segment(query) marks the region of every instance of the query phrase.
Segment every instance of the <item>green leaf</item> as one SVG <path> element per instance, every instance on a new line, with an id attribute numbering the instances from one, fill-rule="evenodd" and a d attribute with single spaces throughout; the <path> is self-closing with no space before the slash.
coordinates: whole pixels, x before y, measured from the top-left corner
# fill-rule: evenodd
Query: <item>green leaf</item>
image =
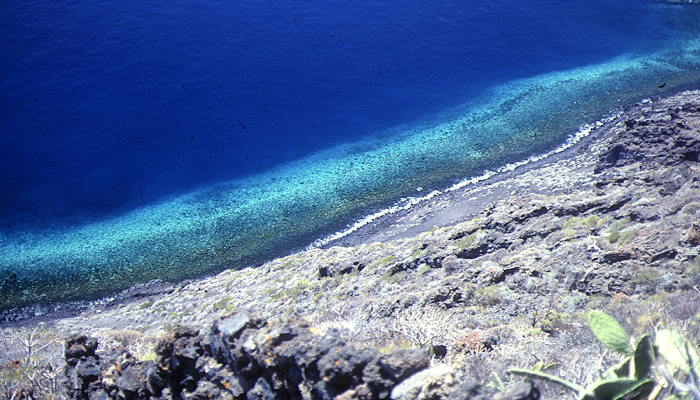
<path id="1" fill-rule="evenodd" d="M 561 366 L 561 363 L 555 362 L 546 366 L 541 370 L 546 371 L 551 371 Z"/>
<path id="2" fill-rule="evenodd" d="M 630 345 L 630 340 L 621 325 L 611 317 L 600 311 L 592 311 L 589 315 L 588 322 L 591 329 L 597 338 L 608 347 L 613 350 L 624 355 L 632 355 L 633 351 Z"/>
<path id="3" fill-rule="evenodd" d="M 620 379 L 606 380 L 596 382 L 590 390 L 594 394 L 596 399 L 601 400 L 616 400 L 634 391 L 644 385 L 648 385 L 648 381 L 653 384 L 653 380 L 649 379 L 641 380 L 642 381 L 632 378 L 624 378 Z"/>
<path id="4" fill-rule="evenodd" d="M 489 384 L 495 388 L 500 391 L 503 391 L 505 388 L 503 383 L 499 375 L 494 371 L 492 371 L 491 378 L 491 383 Z"/>
<path id="5" fill-rule="evenodd" d="M 656 361 L 655 349 L 650 336 L 648 335 L 644 335 L 639 340 L 635 349 L 634 358 L 634 367 L 635 365 L 634 374 L 637 379 L 642 379 L 650 376 L 652 368 Z"/>
<path id="6" fill-rule="evenodd" d="M 617 395 L 613 400 L 646 400 L 649 396 L 653 390 L 656 384 L 655 380 L 649 379 L 645 379 L 643 380 L 639 380 L 637 384 L 632 385 L 631 387 Z"/>
<path id="7" fill-rule="evenodd" d="M 661 330 L 657 332 L 656 341 L 659 353 L 663 356 L 666 361 L 678 369 L 683 371 L 684 373 L 689 374 L 691 370 L 700 364 L 700 360 L 693 344 L 685 340 L 681 335 L 674 331 L 668 330 Z"/>
<path id="8" fill-rule="evenodd" d="M 584 388 L 574 383 L 567 381 L 555 376 L 537 371 L 526 370 L 524 369 L 514 368 L 506 371 L 514 375 L 524 376 L 530 378 L 536 378 L 560 385 L 579 394 L 583 392 Z"/>

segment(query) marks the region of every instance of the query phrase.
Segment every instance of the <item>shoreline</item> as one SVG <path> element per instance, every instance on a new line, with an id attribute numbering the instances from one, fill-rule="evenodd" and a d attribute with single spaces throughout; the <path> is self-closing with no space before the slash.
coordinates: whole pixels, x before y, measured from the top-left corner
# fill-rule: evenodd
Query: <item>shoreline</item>
<path id="1" fill-rule="evenodd" d="M 495 172 L 483 179 L 473 178 L 476 182 L 464 184 L 458 183 L 442 190 L 433 191 L 433 195 L 426 199 L 421 199 L 407 208 L 375 218 L 349 234 L 329 241 L 319 246 L 314 246 L 320 239 L 297 251 L 239 269 L 229 269 L 235 271 L 246 268 L 259 268 L 272 261 L 315 249 L 327 249 L 338 246 L 345 247 L 352 247 L 379 241 L 389 241 L 411 237 L 434 228 L 457 224 L 466 221 L 483 210 L 473 197 L 479 192 L 485 192 L 494 187 L 495 193 L 486 194 L 480 203 L 489 204 L 507 197 L 513 194 L 499 187 L 515 179 L 518 174 L 531 173 L 545 166 L 569 159 L 574 153 L 586 148 L 587 152 L 591 144 L 600 139 L 597 129 L 592 129 L 590 133 L 562 151 L 553 150 L 545 155 L 534 155 L 535 161 L 520 160 L 515 162 L 522 164 L 503 172 Z M 229 270 L 217 273 L 173 283 L 159 280 L 153 280 L 132 286 L 110 296 L 105 296 L 92 300 L 80 300 L 47 304 L 37 304 L 0 311 L 0 327 L 26 326 L 27 325 L 74 317 L 90 309 L 112 308 L 139 301 L 144 297 L 160 295 L 202 280 L 213 278 Z M 17 315 L 16 320 L 7 321 L 11 314 Z M 413 222 L 418 218 L 423 220 L 419 223 Z M 498 169 L 504 169 L 509 165 L 504 165 Z M 28 312 L 36 315 L 26 316 Z M 462 186 L 457 189 L 452 189 L 456 186 Z M 636 103 L 627 107 L 635 107 Z M 484 174 L 492 172 L 484 170 Z"/>
<path id="2" fill-rule="evenodd" d="M 416 237 L 435 228 L 455 225 L 467 221 L 498 201 L 517 195 L 522 196 L 534 194 L 556 195 L 594 189 L 595 183 L 593 177 L 594 168 L 600 153 L 609 141 L 614 139 L 614 122 L 622 116 L 631 116 L 644 105 L 677 97 L 689 91 L 683 91 L 675 94 L 643 101 L 632 104 L 593 125 L 590 133 L 582 137 L 578 142 L 562 151 L 556 152 L 471 184 L 464 185 L 454 190 L 446 189 L 406 209 L 380 217 L 349 234 L 320 246 L 316 250 L 326 250 L 336 247 L 352 247 L 379 242 L 389 242 Z M 166 297 L 175 291 L 186 290 L 191 286 L 195 287 L 205 282 L 215 280 L 220 276 L 240 270 L 235 269 L 200 278 L 171 283 L 156 280 L 133 286 L 119 293 L 93 301 L 81 301 L 42 305 L 0 311 L 0 327 L 26 326 L 40 322 L 54 322 L 58 320 L 75 317 L 83 313 L 91 313 L 111 310 L 148 299 L 155 301 Z M 277 260 L 312 251 L 307 249 L 254 266 L 243 269 L 258 270 Z M 562 176 L 563 169 L 567 171 L 566 176 Z"/>
<path id="3" fill-rule="evenodd" d="M 527 159 L 514 162 L 518 166 L 503 172 L 498 172 L 509 165 L 500 166 L 496 171 L 488 170 L 483 174 L 492 174 L 484 179 L 468 178 L 445 189 L 433 191 L 428 198 L 419 200 L 408 208 L 393 206 L 399 210 L 392 212 L 381 210 L 373 215 L 381 214 L 368 223 L 356 228 L 349 224 L 347 230 L 339 232 L 320 240 L 323 244 L 317 246 L 309 245 L 307 249 L 317 248 L 326 249 L 336 246 L 355 246 L 376 241 L 396 240 L 417 235 L 428 230 L 464 222 L 478 214 L 484 208 L 478 203 L 489 204 L 515 194 L 519 195 L 567 192 L 571 192 L 585 185 L 581 184 L 563 189 L 558 189 L 552 184 L 521 186 L 514 192 L 509 192 L 508 183 L 517 179 L 517 175 L 536 174 L 538 170 L 567 162 L 571 159 L 577 159 L 579 164 L 576 169 L 590 171 L 597 160 L 589 157 L 593 146 L 600 145 L 601 141 L 613 139 L 610 124 L 617 118 L 635 113 L 645 104 L 672 99 L 684 94 L 700 90 L 700 83 L 680 86 L 664 92 L 640 97 L 609 111 L 599 119 L 579 127 L 579 131 L 570 135 L 569 140 L 583 129 L 590 129 L 589 133 L 583 135 L 573 144 L 560 151 L 554 149 L 544 154 L 534 155 Z M 360 219 L 364 220 L 372 216 L 367 216 Z"/>
<path id="4" fill-rule="evenodd" d="M 428 230 L 464 222 L 481 212 L 484 204 L 489 204 L 516 194 L 520 195 L 545 192 L 552 193 L 552 188 L 548 184 L 546 189 L 535 186 L 523 187 L 511 191 L 507 184 L 516 179 L 518 175 L 531 174 L 546 167 L 574 158 L 577 152 L 587 153 L 595 142 L 605 138 L 595 124 L 604 124 L 597 120 L 587 134 L 583 135 L 573 144 L 559 151 L 555 149 L 546 154 L 533 156 L 525 160 L 515 161 L 515 168 L 508 168 L 511 164 L 502 166 L 496 171 L 484 171 L 484 178 L 479 177 L 469 178 L 446 189 L 437 190 L 418 200 L 409 207 L 399 207 L 393 212 L 380 211 L 375 214 L 382 214 L 363 225 L 346 234 L 340 233 L 331 236 L 339 237 L 323 241 L 322 245 L 308 247 L 326 249 L 336 246 L 355 246 L 378 241 L 397 240 L 417 235 Z M 638 105 L 636 102 L 625 109 L 629 109 Z M 571 187 L 563 191 L 571 191 L 576 189 Z M 591 167 L 591 164 L 579 167 Z"/>
<path id="5" fill-rule="evenodd" d="M 610 315 L 630 337 L 653 335 L 659 325 L 675 330 L 684 338 L 700 338 L 697 311 L 700 307 L 700 90 L 664 100 L 644 102 L 608 122 L 582 147 L 574 147 L 569 154 L 522 170 L 514 169 L 502 179 L 464 190 L 455 196 L 424 205 L 432 210 L 426 219 L 397 219 L 398 230 L 386 229 L 395 239 L 356 246 L 309 250 L 270 261 L 258 268 L 226 271 L 212 277 L 174 286 L 156 282 L 131 289 L 75 317 L 54 321 L 48 326 L 2 329 L 9 347 L 19 348 L 22 336 L 36 332 L 53 341 L 66 339 L 66 347 L 54 346 L 56 357 L 66 356 L 66 375 L 75 386 L 117 397 L 115 387 L 126 392 L 157 393 L 165 377 L 174 384 L 172 393 L 217 395 L 235 386 L 217 387 L 223 375 L 240 383 L 247 371 L 224 359 L 221 343 L 234 344 L 229 354 L 244 354 L 243 363 L 258 359 L 257 371 L 271 377 L 287 372 L 289 353 L 310 366 L 307 350 L 313 347 L 314 377 L 335 377 L 332 365 L 348 372 L 347 363 L 369 354 L 420 354 L 436 375 L 413 375 L 424 387 L 450 387 L 470 380 L 484 386 L 498 377 L 506 389 L 519 384 L 507 370 L 545 360 L 558 363 L 556 376 L 595 377 L 602 364 L 616 365 L 617 355 L 600 355 L 600 343 L 587 326 L 592 310 Z M 467 211 L 470 204 L 482 208 L 475 217 L 461 223 L 409 236 L 412 231 L 429 227 L 431 222 Z M 561 397 L 561 390 L 544 384 L 538 387 L 543 398 Z M 95 385 L 79 371 L 99 365 Z M 254 385 L 255 378 L 232 393 L 237 397 Z M 359 357 L 352 356 L 338 345 L 362 349 Z M 192 386 L 181 386 L 182 376 L 191 377 Z M 10 351 L 0 362 L 12 366 Z M 281 354 L 264 350 L 279 345 Z M 354 390 L 339 397 L 353 398 Z M 479 192 L 487 197 L 468 197 Z"/>

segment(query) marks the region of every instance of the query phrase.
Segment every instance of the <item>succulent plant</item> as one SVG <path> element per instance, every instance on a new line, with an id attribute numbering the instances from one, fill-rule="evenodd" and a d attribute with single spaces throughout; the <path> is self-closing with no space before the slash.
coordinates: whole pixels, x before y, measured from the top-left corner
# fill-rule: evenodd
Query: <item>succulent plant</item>
<path id="1" fill-rule="evenodd" d="M 534 378 L 542 379 L 562 386 L 576 393 L 579 400 L 639 400 L 646 399 L 656 386 L 656 382 L 650 377 L 652 369 L 656 359 L 656 352 L 650 337 L 646 335 L 641 337 L 634 348 L 630 344 L 630 339 L 621 326 L 611 317 L 601 311 L 594 311 L 589 314 L 588 322 L 591 329 L 597 338 L 609 348 L 625 356 L 622 362 L 605 372 L 602 379 L 594 383 L 587 388 L 540 371 L 514 368 L 509 370 L 511 374 Z"/>
<path id="2" fill-rule="evenodd" d="M 686 374 L 690 374 L 694 372 L 697 375 L 700 371 L 700 358 L 696 350 L 697 346 L 686 340 L 677 332 L 669 330 L 659 330 L 656 336 L 656 342 L 659 352 L 669 364 L 682 371 Z"/>
<path id="3" fill-rule="evenodd" d="M 608 315 L 600 311 L 593 311 L 589 313 L 588 321 L 590 328 L 598 339 L 609 348 L 623 355 L 631 355 L 633 350 L 630 344 L 630 339 L 618 322 Z"/>
<path id="4" fill-rule="evenodd" d="M 531 370 L 514 368 L 507 371 L 512 374 L 545 380 L 562 386 L 576 393 L 579 400 L 628 400 L 659 399 L 670 394 L 665 399 L 686 400 L 693 399 L 700 400 L 700 358 L 697 345 L 676 332 L 668 329 L 658 331 L 654 343 L 650 335 L 643 335 L 633 348 L 630 344 L 631 340 L 616 320 L 601 311 L 592 311 L 588 318 L 589 326 L 597 338 L 609 348 L 625 356 L 622 361 L 605 372 L 602 378 L 587 388 L 543 372 L 539 363 Z M 660 362 L 658 369 L 666 381 L 655 381 L 652 376 L 659 354 L 672 369 L 669 373 Z"/>
<path id="5" fill-rule="evenodd" d="M 700 400 L 700 358 L 697 352 L 698 346 L 690 340 L 686 340 L 677 332 L 665 329 L 658 331 L 656 337 L 656 344 L 659 354 L 676 370 L 672 372 L 681 372 L 688 378 L 683 381 L 673 377 L 673 373 L 668 373 L 664 368 L 662 371 L 666 380 L 680 393 L 686 395 L 692 395 L 696 400 Z"/>

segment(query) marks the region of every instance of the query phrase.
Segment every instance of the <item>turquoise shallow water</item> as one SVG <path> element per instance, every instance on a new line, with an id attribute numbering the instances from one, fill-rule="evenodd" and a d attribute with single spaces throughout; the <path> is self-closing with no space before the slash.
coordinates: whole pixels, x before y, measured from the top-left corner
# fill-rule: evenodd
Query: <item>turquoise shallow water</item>
<path id="1" fill-rule="evenodd" d="M 271 257 L 302 249 L 325 237 L 341 235 L 364 216 L 403 203 L 436 189 L 443 189 L 458 182 L 456 175 L 466 179 L 515 161 L 551 151 L 561 145 L 583 125 L 598 120 L 609 111 L 646 96 L 700 82 L 700 40 L 687 37 L 655 52 L 641 55 L 625 54 L 602 63 L 515 80 L 490 89 L 474 100 L 415 122 L 398 125 L 357 141 L 336 146 L 245 178 L 215 184 L 113 217 L 107 217 L 84 225 L 0 236 L 0 308 L 64 300 L 94 298 L 154 278 L 175 281 L 260 262 Z"/>

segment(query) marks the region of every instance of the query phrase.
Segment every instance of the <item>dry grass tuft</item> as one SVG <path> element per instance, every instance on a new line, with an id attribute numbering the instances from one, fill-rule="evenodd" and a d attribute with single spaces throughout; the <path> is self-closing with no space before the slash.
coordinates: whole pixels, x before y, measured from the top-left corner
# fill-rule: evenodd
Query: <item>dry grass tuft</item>
<path id="1" fill-rule="evenodd" d="M 141 332 L 135 330 L 125 329 L 122 330 L 115 330 L 103 332 L 96 335 L 99 344 L 98 351 L 105 352 L 117 348 L 123 349 L 127 351 L 136 359 L 140 361 L 155 360 L 155 355 L 154 348 L 162 336 L 153 336 L 145 335 Z"/>

